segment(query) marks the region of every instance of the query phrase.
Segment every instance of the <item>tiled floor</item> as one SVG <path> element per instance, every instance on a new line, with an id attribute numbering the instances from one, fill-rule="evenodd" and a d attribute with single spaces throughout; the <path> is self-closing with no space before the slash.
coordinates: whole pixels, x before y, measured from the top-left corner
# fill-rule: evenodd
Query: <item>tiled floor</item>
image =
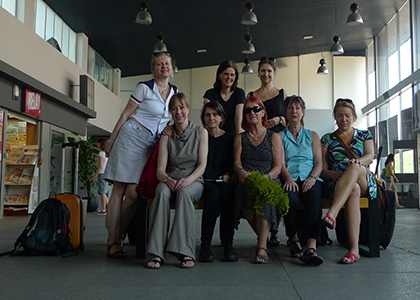
<path id="1" fill-rule="evenodd" d="M 284 245 L 269 249 L 270 261 L 268 265 L 256 265 L 249 263 L 255 251 L 256 237 L 244 220 L 235 235 L 235 248 L 240 258 L 237 263 L 226 263 L 217 259 L 212 263 L 197 263 L 194 269 L 181 269 L 177 267 L 177 261 L 172 258 L 159 270 L 150 270 L 145 268 L 145 260 L 134 258 L 135 247 L 128 245 L 124 246 L 129 258 L 122 260 L 113 260 L 106 258 L 106 243 L 107 235 L 104 225 L 104 216 L 88 213 L 86 225 L 86 249 L 77 256 L 65 258 L 59 257 L 0 257 L 0 299 L 184 299 L 363 299 L 420 299 L 420 211 L 416 209 L 397 210 L 397 221 L 394 237 L 388 249 L 381 251 L 381 258 L 370 258 L 362 257 L 358 263 L 351 265 L 341 265 L 336 262 L 347 250 L 335 242 L 332 246 L 323 246 L 318 248 L 318 252 L 324 259 L 324 264 L 318 267 L 307 266 L 289 257 L 289 249 Z M 16 239 L 28 221 L 30 217 L 6 217 L 0 220 L 0 252 L 11 250 Z M 197 245 L 199 245 L 201 211 L 197 211 Z M 218 259 L 222 257 L 222 248 L 215 246 L 212 251 Z M 284 227 L 280 226 L 280 239 L 282 243 L 286 242 Z M 334 231 L 329 231 L 330 237 L 335 241 Z M 214 243 L 218 245 L 218 239 L 214 237 Z"/>

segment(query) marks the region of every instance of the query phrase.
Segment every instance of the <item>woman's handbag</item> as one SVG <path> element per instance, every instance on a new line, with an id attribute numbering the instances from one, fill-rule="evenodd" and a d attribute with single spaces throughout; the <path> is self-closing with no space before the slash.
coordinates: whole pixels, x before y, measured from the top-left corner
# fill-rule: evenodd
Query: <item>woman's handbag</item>
<path id="1" fill-rule="evenodd" d="M 158 141 L 151 156 L 148 160 L 145 165 L 137 187 L 138 192 L 143 196 L 154 198 L 156 193 L 156 188 L 159 183 L 157 176 L 157 165 L 159 149 L 159 141 Z"/>
<path id="2" fill-rule="evenodd" d="M 388 211 L 389 205 L 389 201 L 387 195 L 383 186 L 381 180 L 379 180 L 375 174 L 370 171 L 369 171 L 374 177 L 376 181 L 377 185 L 377 197 L 379 201 L 379 212 L 382 213 Z M 350 159 L 358 159 L 359 157 L 351 150 L 347 144 L 342 138 L 338 132 L 339 131 L 334 131 L 334 135 L 337 139 L 343 148 L 345 149 L 347 154 Z"/>
<path id="3" fill-rule="evenodd" d="M 381 173 L 380 178 L 384 179 L 386 174 L 386 168 L 383 168 Z"/>

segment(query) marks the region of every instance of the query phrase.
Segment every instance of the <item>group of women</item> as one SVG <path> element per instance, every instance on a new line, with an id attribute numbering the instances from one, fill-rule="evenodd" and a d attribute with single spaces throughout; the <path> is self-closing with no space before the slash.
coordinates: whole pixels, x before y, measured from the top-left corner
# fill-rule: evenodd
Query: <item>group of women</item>
<path id="1" fill-rule="evenodd" d="M 104 178 L 115 184 L 109 201 L 107 223 L 109 242 L 107 255 L 111 258 L 126 258 L 122 242 L 124 233 L 133 215 L 137 198 L 136 187 L 146 162 L 160 137 L 157 173 L 159 183 L 150 213 L 148 252 L 151 256 L 147 268 L 158 269 L 166 261 L 165 253 L 170 253 L 178 259 L 182 268 L 192 268 L 195 264 L 195 215 L 194 204 L 204 198 L 201 232 L 201 244 L 198 260 L 202 262 L 214 261 L 211 245 L 216 221 L 220 214 L 220 237 L 224 250 L 224 261 L 238 261 L 238 256 L 233 247 L 234 229 L 238 227 L 241 218 L 246 218 L 257 236 L 256 254 L 252 261 L 262 265 L 269 261 L 267 243 L 278 244 L 277 230 L 281 216 L 273 204 L 262 206 L 262 214 L 256 213 L 252 202 L 247 197 L 246 180 L 252 171 L 259 171 L 270 180 L 282 185 L 290 199 L 290 211 L 284 218 L 290 249 L 290 255 L 310 265 L 320 265 L 323 261 L 316 250 L 322 222 L 329 228 L 335 228 L 335 219 L 340 209 L 344 204 L 349 241 L 349 251 L 339 262 L 352 263 L 359 259 L 358 240 L 360 219 L 359 200 L 360 195 L 376 195 L 376 186 L 367 167 L 373 159 L 373 141 L 369 132 L 355 129 L 351 125 L 357 118 L 354 105 L 350 99 L 337 99 L 333 114 L 338 128 L 336 132 L 359 157 L 350 160 L 335 134 L 327 134 L 320 139 L 316 133 L 304 128 L 305 102 L 301 97 L 295 96 L 288 97 L 283 89 L 277 89 L 273 85 L 276 68 L 275 59 L 264 57 L 259 61 L 258 74 L 262 87 L 245 97 L 245 92 L 237 86 L 239 73 L 234 61 L 225 61 L 218 68 L 214 87 L 205 92 L 201 118 L 203 128 L 188 120 L 191 109 L 185 95 L 168 82 L 172 72 L 172 62 L 169 53 L 160 53 L 152 57 L 151 69 L 154 76 L 152 80 L 138 84 L 110 137 L 106 149 L 109 159 Z M 320 179 L 321 172 L 327 176 L 328 191 L 334 198 L 333 204 L 327 215 L 322 219 L 322 185 Z M 299 198 L 306 207 L 307 215 L 305 224 L 298 224 L 298 214 Z M 170 227 L 170 203 L 175 200 L 175 214 Z M 231 182 L 234 175 L 239 181 L 233 186 Z M 306 245 L 304 253 L 301 244 L 305 239 Z M 173 124 L 167 125 L 172 118 Z"/>

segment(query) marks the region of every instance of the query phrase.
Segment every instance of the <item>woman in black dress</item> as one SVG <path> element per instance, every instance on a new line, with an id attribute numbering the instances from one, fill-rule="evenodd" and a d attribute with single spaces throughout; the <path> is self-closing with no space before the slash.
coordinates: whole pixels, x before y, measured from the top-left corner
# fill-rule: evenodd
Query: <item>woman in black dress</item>
<path id="1" fill-rule="evenodd" d="M 231 174 L 233 170 L 233 147 L 234 137 L 230 133 L 225 131 L 220 128 L 226 116 L 222 106 L 217 101 L 210 101 L 204 105 L 201 116 L 202 122 L 209 134 L 209 149 L 206 169 L 204 175 L 204 189 L 202 197 L 204 200 L 204 207 L 202 217 L 201 242 L 201 247 L 199 257 L 199 262 L 210 262 L 215 259 L 210 249 L 213 234 L 216 221 L 220 213 L 220 234 L 222 243 L 224 247 L 224 261 L 237 261 L 238 257 L 232 246 L 234 231 L 234 186 L 228 183 Z"/>
<path id="2" fill-rule="evenodd" d="M 283 110 L 284 101 L 287 95 L 284 89 L 279 89 L 273 86 L 273 80 L 276 74 L 276 62 L 274 58 L 268 57 L 262 57 L 258 64 L 258 76 L 262 82 L 260 88 L 255 91 L 249 93 L 248 96 L 254 96 L 261 100 L 266 108 L 268 120 L 268 124 L 267 128 L 275 132 L 279 132 L 284 130 L 286 125 L 285 118 L 285 114 Z M 270 230 L 271 234 L 269 245 L 274 246 L 278 246 L 280 243 L 278 236 L 278 228 L 273 228 Z"/>
<path id="3" fill-rule="evenodd" d="M 231 60 L 226 60 L 218 67 L 215 82 L 212 89 L 207 90 L 204 95 L 204 104 L 210 101 L 216 101 L 221 104 L 226 114 L 226 118 L 222 127 L 220 128 L 234 135 L 238 134 L 243 131 L 241 127 L 243 106 L 245 99 L 245 91 L 237 87 L 239 73 L 235 63 Z"/>

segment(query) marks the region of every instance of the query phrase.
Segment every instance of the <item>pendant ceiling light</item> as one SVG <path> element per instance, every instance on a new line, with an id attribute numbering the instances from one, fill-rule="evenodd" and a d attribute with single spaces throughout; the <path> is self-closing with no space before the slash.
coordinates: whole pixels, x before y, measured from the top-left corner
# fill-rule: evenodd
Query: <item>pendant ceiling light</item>
<path id="1" fill-rule="evenodd" d="M 363 24 L 363 20 L 361 15 L 358 12 L 359 8 L 358 4 L 354 3 L 352 5 L 351 3 L 350 9 L 352 13 L 348 16 L 347 23 L 347 25 L 352 26 L 356 26 L 361 25 Z"/>
<path id="2" fill-rule="evenodd" d="M 244 62 L 245 64 L 243 68 L 242 69 L 241 73 L 244 74 L 252 74 L 254 73 L 252 67 L 250 65 L 250 61 L 248 57 L 247 57 Z"/>
<path id="3" fill-rule="evenodd" d="M 157 39 L 158 41 L 155 45 L 153 49 L 153 53 L 159 53 L 168 52 L 166 45 L 164 43 L 164 38 L 161 32 L 157 35 Z"/>
<path id="4" fill-rule="evenodd" d="M 340 43 L 341 40 L 339 36 L 337 34 L 333 39 L 334 43 L 330 50 L 330 53 L 333 55 L 340 55 L 344 53 L 344 49 Z"/>
<path id="5" fill-rule="evenodd" d="M 135 21 L 137 24 L 146 25 L 150 25 L 152 22 L 152 18 L 150 14 L 147 10 L 149 7 L 149 5 L 147 1 L 143 0 L 141 4 L 141 8 L 142 10 L 138 13 Z"/>
<path id="6" fill-rule="evenodd" d="M 325 67 L 326 62 L 324 58 L 322 58 L 319 63 L 320 63 L 321 66 L 318 68 L 317 73 L 319 75 L 328 75 L 329 73 L 329 72 L 326 66 Z"/>
<path id="7" fill-rule="evenodd" d="M 178 74 L 179 73 L 179 69 L 178 68 L 177 63 L 174 56 L 172 54 L 171 58 L 172 62 L 172 66 L 173 72 L 174 74 Z"/>
<path id="8" fill-rule="evenodd" d="M 341 40 L 338 34 L 337 27 L 337 7 L 335 7 L 335 20 L 336 34 L 333 38 L 334 43 L 330 50 L 330 53 L 333 55 L 340 55 L 344 53 L 344 49 L 340 43 Z"/>
<path id="9" fill-rule="evenodd" d="M 317 69 L 317 74 L 320 75 L 328 75 L 329 73 L 329 72 L 326 66 L 325 67 L 326 62 L 324 58 L 323 49 L 323 36 L 321 33 L 321 51 L 322 57 L 319 63 L 320 63 L 321 66 Z"/>
<path id="10" fill-rule="evenodd" d="M 246 42 L 244 46 L 242 51 L 240 52 L 243 54 L 252 54 L 256 52 L 254 45 L 252 43 L 252 38 L 250 34 L 247 34 L 245 37 Z"/>
<path id="11" fill-rule="evenodd" d="M 254 25 L 258 23 L 257 17 L 255 13 L 252 11 L 254 7 L 254 6 L 253 2 L 249 1 L 248 1 L 245 6 L 247 10 L 248 11 L 244 13 L 242 17 L 241 24 L 244 25 Z"/>

